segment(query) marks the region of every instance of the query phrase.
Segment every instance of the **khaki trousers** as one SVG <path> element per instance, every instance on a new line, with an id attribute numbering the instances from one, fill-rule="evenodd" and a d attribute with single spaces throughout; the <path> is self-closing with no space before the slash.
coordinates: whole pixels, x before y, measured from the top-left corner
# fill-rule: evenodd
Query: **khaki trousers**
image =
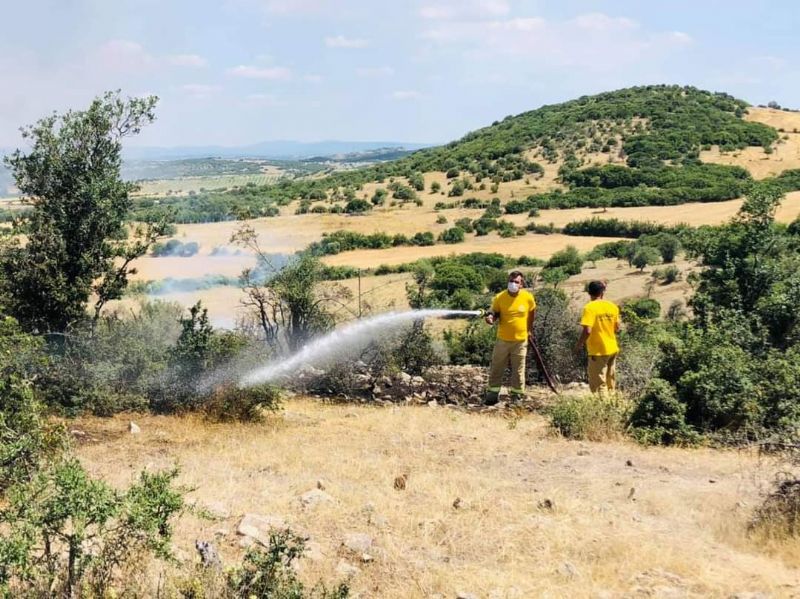
<path id="1" fill-rule="evenodd" d="M 589 385 L 591 392 L 600 394 L 602 396 L 615 391 L 616 385 L 616 359 L 618 354 L 589 356 L 588 361 L 588 373 Z"/>
<path id="2" fill-rule="evenodd" d="M 498 393 L 501 387 L 505 370 L 509 366 L 511 371 L 509 383 L 509 393 L 523 394 L 525 386 L 525 372 L 527 348 L 527 341 L 507 341 L 497 338 L 493 351 L 489 375 L 488 388 L 489 393 Z"/>

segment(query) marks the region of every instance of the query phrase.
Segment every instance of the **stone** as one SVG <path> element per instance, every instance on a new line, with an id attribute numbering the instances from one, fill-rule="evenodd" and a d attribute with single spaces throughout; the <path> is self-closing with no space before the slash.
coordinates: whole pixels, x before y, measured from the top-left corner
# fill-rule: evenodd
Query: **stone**
<path id="1" fill-rule="evenodd" d="M 367 553 L 371 548 L 373 544 L 373 538 L 369 535 L 365 533 L 346 533 L 342 541 L 342 545 L 349 550 L 355 553 L 362 554 Z"/>
<path id="2" fill-rule="evenodd" d="M 590 452 L 588 450 L 584 449 L 581 449 L 577 451 L 577 455 L 580 456 L 586 456 L 590 455 Z"/>
<path id="3" fill-rule="evenodd" d="M 230 517 L 230 512 L 222 502 L 218 501 L 213 501 L 209 502 L 205 502 L 200 505 L 200 508 L 209 514 L 213 518 L 219 520 L 223 520 Z"/>
<path id="4" fill-rule="evenodd" d="M 141 429 L 135 422 L 131 421 L 129 423 L 129 433 L 132 434 L 139 434 L 141 433 Z"/>
<path id="5" fill-rule="evenodd" d="M 558 567 L 558 572 L 563 576 L 567 578 L 573 578 L 577 577 L 579 573 L 577 568 L 570 562 L 563 562 L 559 568 Z"/>
<path id="6" fill-rule="evenodd" d="M 361 555 L 361 559 L 362 563 L 369 563 L 373 561 L 374 561 L 374 557 L 368 553 L 364 553 Z"/>
<path id="7" fill-rule="evenodd" d="M 456 599 L 478 599 L 478 596 L 475 594 L 463 591 L 458 591 L 456 594 Z"/>
<path id="8" fill-rule="evenodd" d="M 323 491 L 326 489 L 326 482 L 322 479 L 318 479 L 316 483 L 316 488 Z"/>
<path id="9" fill-rule="evenodd" d="M 394 482 L 394 490 L 405 490 L 408 478 L 408 474 L 404 473 L 395 477 Z"/>
<path id="10" fill-rule="evenodd" d="M 278 516 L 263 515 L 248 513 L 243 516 L 237 528 L 237 534 L 256 541 L 268 547 L 269 543 L 270 532 L 277 530 L 285 530 L 288 526 L 284 519 Z M 240 546 L 250 546 L 244 544 L 240 541 Z"/>
<path id="11" fill-rule="evenodd" d="M 543 499 L 537 503 L 539 509 L 548 510 L 553 510 L 555 506 L 555 504 L 551 499 L 547 498 Z"/>
<path id="12" fill-rule="evenodd" d="M 319 543 L 312 541 L 307 541 L 305 544 L 304 551 L 302 557 L 311 561 L 315 562 L 319 562 L 323 561 L 325 557 L 325 553 L 322 547 Z"/>
<path id="13" fill-rule="evenodd" d="M 402 383 L 406 384 L 410 384 L 412 380 L 412 376 L 405 372 L 400 372 L 398 376 L 398 378 Z"/>
<path id="14" fill-rule="evenodd" d="M 356 575 L 360 572 L 360 569 L 357 567 L 344 560 L 340 560 L 336 568 L 336 574 L 341 577 L 350 578 Z"/>
<path id="15" fill-rule="evenodd" d="M 303 493 L 300 497 L 300 502 L 306 507 L 315 507 L 321 504 L 326 504 L 334 503 L 335 499 L 325 491 L 316 488 Z"/>
<path id="16" fill-rule="evenodd" d="M 207 541 L 196 540 L 195 547 L 200 555 L 203 567 L 210 568 L 220 569 L 222 564 L 219 554 L 211 543 Z"/>

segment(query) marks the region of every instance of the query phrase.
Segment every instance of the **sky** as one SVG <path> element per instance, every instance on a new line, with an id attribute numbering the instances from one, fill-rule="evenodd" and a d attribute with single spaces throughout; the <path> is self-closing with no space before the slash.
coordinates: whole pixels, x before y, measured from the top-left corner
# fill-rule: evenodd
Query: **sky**
<path id="1" fill-rule="evenodd" d="M 0 0 L 0 147 L 15 147 L 19 142 L 18 128 L 54 111 L 81 108 L 105 90 L 120 89 L 126 96 L 158 95 L 157 119 L 132 144 L 152 146 L 239 145 L 269 140 L 344 140 L 442 143 L 509 115 L 584 95 L 641 84 L 676 83 L 729 93 L 755 104 L 774 101 L 800 109 L 800 14 L 794 1 L 629 0 Z"/>

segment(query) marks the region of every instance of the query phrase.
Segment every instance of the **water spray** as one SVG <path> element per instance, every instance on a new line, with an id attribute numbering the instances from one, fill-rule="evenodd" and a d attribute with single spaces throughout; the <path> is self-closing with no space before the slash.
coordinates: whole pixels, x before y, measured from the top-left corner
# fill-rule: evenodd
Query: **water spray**
<path id="1" fill-rule="evenodd" d="M 243 376 L 238 383 L 242 388 L 270 382 L 288 374 L 296 372 L 313 363 L 333 359 L 342 359 L 347 353 L 365 346 L 368 342 L 408 322 L 437 317 L 449 318 L 468 317 L 483 317 L 485 310 L 463 310 L 427 309 L 402 312 L 390 312 L 351 323 L 312 342 L 290 356 L 273 361 Z"/>

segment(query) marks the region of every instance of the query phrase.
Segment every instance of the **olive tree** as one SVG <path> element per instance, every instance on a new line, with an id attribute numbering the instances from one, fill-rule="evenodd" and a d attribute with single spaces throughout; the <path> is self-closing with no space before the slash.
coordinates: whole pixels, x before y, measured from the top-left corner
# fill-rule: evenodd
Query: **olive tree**
<path id="1" fill-rule="evenodd" d="M 86 318 L 89 299 L 95 295 L 94 318 L 96 322 L 104 303 L 120 297 L 132 272 L 131 262 L 147 252 L 167 224 L 161 222 L 138 228 L 131 237 L 125 223 L 133 201 L 129 195 L 138 187 L 120 177 L 122 139 L 139 133 L 142 127 L 153 121 L 157 97 L 123 99 L 118 92 L 109 92 L 94 100 L 87 110 L 53 114 L 21 130 L 23 138 L 31 142 L 29 151 L 17 150 L 3 159 L 31 212 L 16 223 L 16 232 L 24 234 L 25 242 L 16 234 L 0 248 L 0 290 L 6 308 L 27 330 L 40 333 L 63 333 L 71 324 Z"/>

